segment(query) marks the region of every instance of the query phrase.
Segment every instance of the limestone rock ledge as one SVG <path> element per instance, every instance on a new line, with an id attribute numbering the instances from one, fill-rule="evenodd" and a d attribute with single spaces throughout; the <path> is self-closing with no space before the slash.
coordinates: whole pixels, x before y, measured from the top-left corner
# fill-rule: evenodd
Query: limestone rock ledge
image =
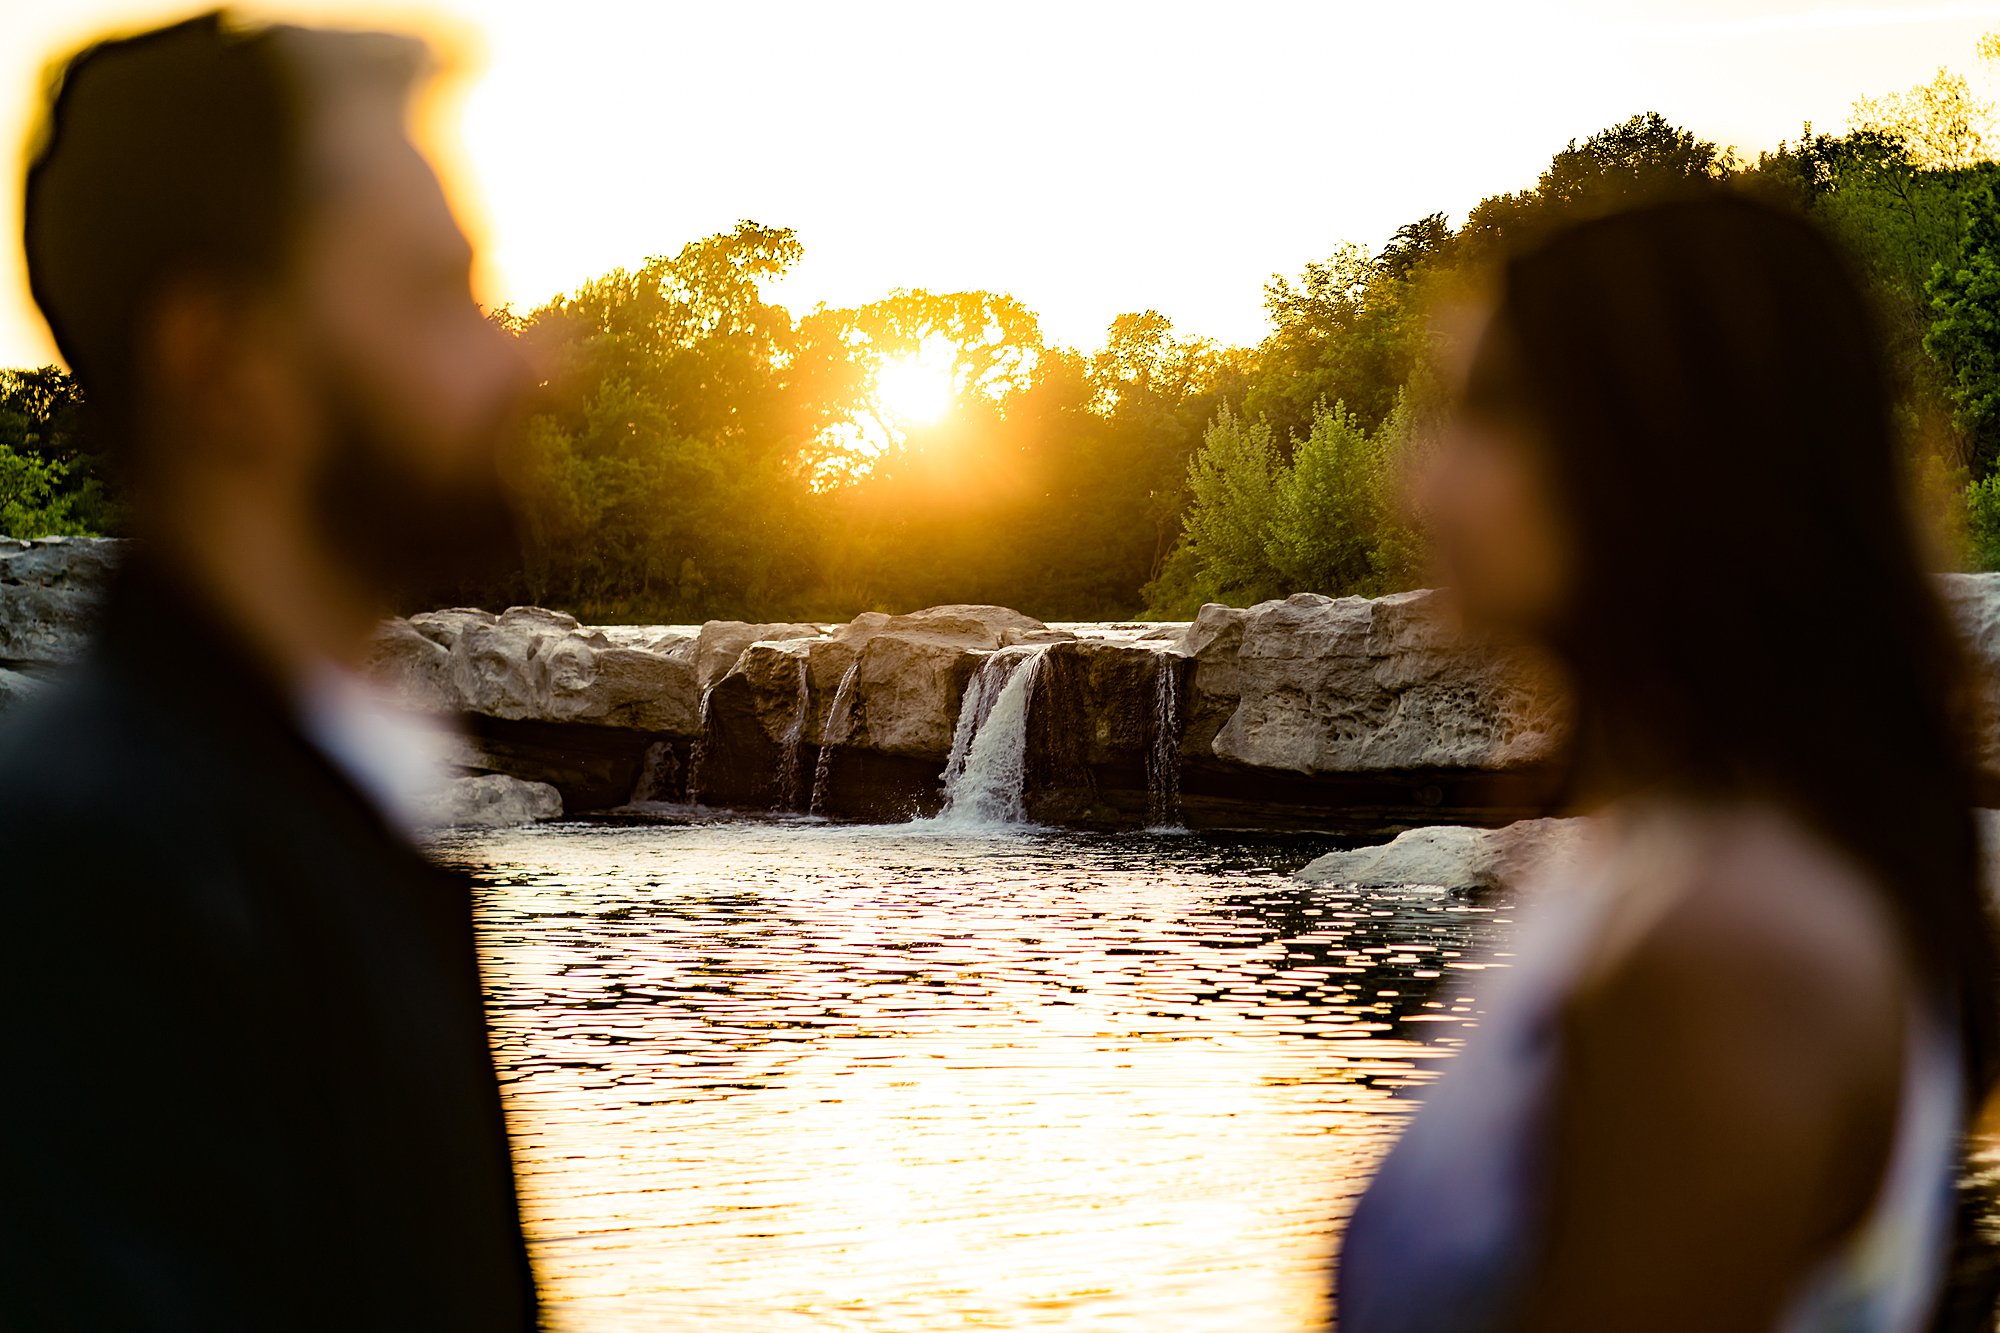
<path id="1" fill-rule="evenodd" d="M 890 819 L 935 810 L 966 687 L 993 653 L 1029 644 L 1040 650 L 1027 722 L 1026 813 L 1039 822 L 1102 828 L 1166 821 L 1207 828 L 1325 830 L 1363 836 L 1432 825 L 1504 825 L 1542 810 L 1566 723 L 1562 700 L 1532 663 L 1460 633 L 1447 594 L 1423 590 L 1375 599 L 1298 595 L 1245 608 L 1208 605 L 1186 626 L 1058 628 L 1004 607 L 953 604 L 897 615 L 868 612 L 843 625 L 714 621 L 698 626 L 591 627 L 555 610 L 445 608 L 383 624 L 368 669 L 411 710 L 462 716 L 470 736 L 465 770 L 552 785 L 572 814 L 650 800 Z M 119 542 L 73 539 L 0 543 L 0 707 L 25 694 L 76 654 Z M 1977 738 L 1992 790 L 2000 795 L 2000 574 L 1946 576 L 1940 587 L 1966 633 L 1991 706 Z M 1171 769 L 1171 798 L 1162 810 L 1161 772 Z M 1436 855 L 1470 846 L 1432 840 Z"/>

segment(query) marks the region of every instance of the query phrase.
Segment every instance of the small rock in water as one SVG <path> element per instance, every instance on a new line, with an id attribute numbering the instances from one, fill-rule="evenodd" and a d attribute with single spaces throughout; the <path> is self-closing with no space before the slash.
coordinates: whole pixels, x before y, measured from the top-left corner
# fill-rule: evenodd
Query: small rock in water
<path id="1" fill-rule="evenodd" d="M 507 827 L 560 818 L 563 812 L 560 793 L 549 784 L 518 779 L 502 775 L 492 774 L 454 778 L 428 800 L 422 811 L 422 823 L 430 828 Z"/>
<path id="2" fill-rule="evenodd" d="M 1320 857 L 1296 873 L 1298 880 L 1318 884 L 1352 884 L 1367 888 L 1417 886 L 1433 887 L 1453 892 L 1482 892 L 1533 877 L 1574 854 L 1589 821 L 1579 818 L 1523 820 L 1500 829 L 1442 826 L 1411 829 L 1386 844 L 1334 852 Z"/>

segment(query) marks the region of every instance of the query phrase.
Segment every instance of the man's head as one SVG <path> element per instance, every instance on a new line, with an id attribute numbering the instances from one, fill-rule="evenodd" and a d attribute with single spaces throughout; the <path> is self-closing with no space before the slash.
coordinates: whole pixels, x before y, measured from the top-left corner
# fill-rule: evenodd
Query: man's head
<path id="1" fill-rule="evenodd" d="M 83 50 L 61 70 L 27 178 L 24 233 L 31 286 L 61 349 L 130 472 L 141 528 L 288 521 L 309 557 L 361 599 L 462 574 L 504 546 L 510 533 L 501 458 L 527 377 L 507 335 L 483 318 L 469 291 L 470 250 L 433 171 L 407 135 L 408 103 L 429 62 L 421 43 L 383 34 L 242 26 L 214 14 Z"/>

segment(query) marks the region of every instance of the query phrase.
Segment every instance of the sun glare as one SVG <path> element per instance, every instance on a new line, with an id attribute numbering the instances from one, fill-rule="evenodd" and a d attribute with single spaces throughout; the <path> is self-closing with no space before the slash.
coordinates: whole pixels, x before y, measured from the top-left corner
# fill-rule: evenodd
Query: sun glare
<path id="1" fill-rule="evenodd" d="M 935 423 L 950 411 L 956 396 L 950 360 L 933 354 L 928 346 L 923 352 L 885 362 L 876 374 L 876 396 L 885 414 L 899 422 L 915 424 Z"/>

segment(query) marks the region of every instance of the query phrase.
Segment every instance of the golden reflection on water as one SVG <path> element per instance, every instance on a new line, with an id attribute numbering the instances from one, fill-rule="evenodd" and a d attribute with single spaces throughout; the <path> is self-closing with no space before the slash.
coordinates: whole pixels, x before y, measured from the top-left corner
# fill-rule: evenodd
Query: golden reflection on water
<path id="1" fill-rule="evenodd" d="M 1029 835 L 989 838 L 768 821 L 708 825 L 568 826 L 454 838 L 446 854 L 482 873 L 483 954 L 536 1263 L 557 1329 L 1096 1329 L 1294 1333 L 1322 1328 L 1332 1231 L 1410 1106 L 1408 1095 L 1473 1020 L 1469 1001 L 1438 988 L 1476 962 L 1505 921 L 1445 898 L 1303 888 L 1279 873 L 1318 849 L 1296 843 L 1241 846 L 1184 838 Z"/>

